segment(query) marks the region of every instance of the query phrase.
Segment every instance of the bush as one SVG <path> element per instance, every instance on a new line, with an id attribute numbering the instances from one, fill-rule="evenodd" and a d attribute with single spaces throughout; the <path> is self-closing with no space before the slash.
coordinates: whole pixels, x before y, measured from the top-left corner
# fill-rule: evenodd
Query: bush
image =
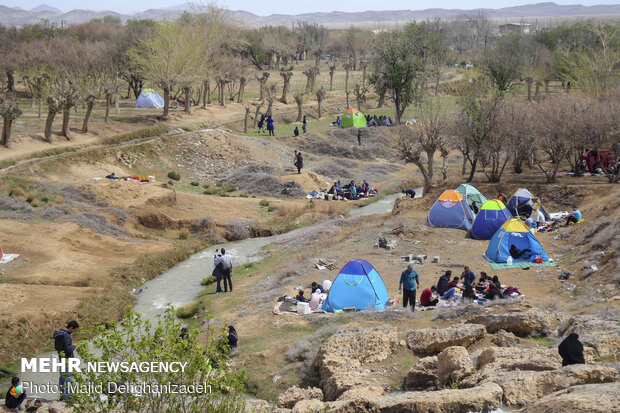
<path id="1" fill-rule="evenodd" d="M 200 308 L 200 302 L 197 300 L 192 300 L 192 301 L 184 305 L 177 308 L 176 313 L 177 317 L 183 319 L 191 318 L 199 312 Z"/>
<path id="2" fill-rule="evenodd" d="M 266 200 L 264 199 L 259 202 L 260 207 L 261 206 L 264 207 L 268 207 L 270 203 Z"/>
<path id="3" fill-rule="evenodd" d="M 167 176 L 171 179 L 177 181 L 179 181 L 181 178 L 180 173 L 174 171 L 170 171 Z"/>
<path id="4" fill-rule="evenodd" d="M 267 208 L 267 212 L 273 212 L 279 209 L 277 208 L 279 207 L 274 206 L 270 206 Z"/>
<path id="5" fill-rule="evenodd" d="M 189 231 L 186 229 L 182 229 L 179 233 L 179 239 L 183 240 L 187 240 L 189 237 Z"/>
<path id="6" fill-rule="evenodd" d="M 199 182 L 196 181 L 192 181 L 190 184 L 193 186 L 197 187 L 199 186 Z"/>
<path id="7" fill-rule="evenodd" d="M 35 208 L 39 206 L 39 200 L 35 198 L 36 199 L 34 199 L 30 202 L 33 208 L 34 206 Z"/>
<path id="8" fill-rule="evenodd" d="M 24 191 L 19 187 L 13 187 L 15 188 L 11 188 L 9 192 L 9 196 L 14 197 L 25 197 L 26 195 Z"/>
<path id="9" fill-rule="evenodd" d="M 38 200 L 38 195 L 35 193 L 34 193 L 31 192 L 26 195 L 26 201 L 32 204 L 32 203 L 34 200 Z"/>
<path id="10" fill-rule="evenodd" d="M 175 183 L 171 180 L 169 180 L 168 183 L 169 185 L 173 186 L 174 184 Z"/>
<path id="11" fill-rule="evenodd" d="M 206 286 L 210 285 L 216 282 L 216 278 L 213 276 L 208 276 L 201 281 L 201 285 Z"/>

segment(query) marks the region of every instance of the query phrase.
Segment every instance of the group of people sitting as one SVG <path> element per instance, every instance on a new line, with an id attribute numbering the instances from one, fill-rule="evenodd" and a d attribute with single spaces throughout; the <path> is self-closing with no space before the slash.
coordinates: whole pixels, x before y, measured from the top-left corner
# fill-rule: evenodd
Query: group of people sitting
<path id="1" fill-rule="evenodd" d="M 503 289 L 500 281 L 497 275 L 492 277 L 482 271 L 476 283 L 476 275 L 468 267 L 464 267 L 464 270 L 461 275 L 452 277 L 452 271 L 448 270 L 440 277 L 436 285 L 425 289 L 420 296 L 420 305 L 424 307 L 436 306 L 441 300 L 458 299 L 468 300 L 483 303 L 488 300 L 500 299 L 520 295 L 520 293 L 516 287 L 508 287 Z"/>
<path id="2" fill-rule="evenodd" d="M 392 121 L 390 117 L 384 116 L 382 115 L 378 117 L 376 115 L 370 116 L 372 115 L 367 115 L 366 118 L 367 125 L 368 127 L 377 126 L 393 126 L 394 124 Z"/>
<path id="3" fill-rule="evenodd" d="M 332 199 L 339 200 L 345 199 L 352 200 L 356 200 L 365 197 L 375 196 L 379 192 L 375 189 L 370 187 L 370 185 L 367 180 L 363 180 L 363 183 L 357 184 L 352 180 L 347 184 L 342 187 L 340 181 L 336 181 L 327 192 L 328 195 L 332 195 Z M 327 196 L 325 199 L 329 199 Z"/>
<path id="4" fill-rule="evenodd" d="M 306 297 L 303 289 L 299 288 L 295 297 L 296 302 L 308 302 L 311 310 L 317 310 L 321 306 L 323 302 L 326 298 L 330 288 L 331 288 L 331 280 L 325 280 L 322 285 L 316 282 L 312 282 L 311 287 L 311 295 L 309 299 Z"/>

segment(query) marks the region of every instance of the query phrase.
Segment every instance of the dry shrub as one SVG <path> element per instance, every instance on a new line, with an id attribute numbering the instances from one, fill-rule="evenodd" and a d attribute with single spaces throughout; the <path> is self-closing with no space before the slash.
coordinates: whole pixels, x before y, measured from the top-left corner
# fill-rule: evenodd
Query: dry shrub
<path id="1" fill-rule="evenodd" d="M 182 229 L 179 233 L 179 239 L 183 240 L 187 240 L 189 237 L 189 231 L 186 229 Z"/>
<path id="2" fill-rule="evenodd" d="M 226 240 L 233 241 L 242 240 L 250 237 L 251 232 L 250 231 L 252 227 L 257 225 L 256 221 L 245 219 L 237 219 L 228 221 L 225 225 L 227 233 L 226 234 Z"/>
<path id="3" fill-rule="evenodd" d="M 33 202 L 34 201 L 39 199 L 38 194 L 32 192 L 28 192 L 30 193 L 26 194 L 26 201 L 32 204 Z"/>
<path id="4" fill-rule="evenodd" d="M 14 197 L 25 197 L 26 195 L 23 189 L 19 187 L 13 187 L 15 188 L 11 188 L 9 192 L 9 196 Z"/>
<path id="5" fill-rule="evenodd" d="M 239 190 L 250 193 L 266 196 L 276 196 L 301 197 L 305 195 L 305 192 L 299 183 L 295 181 L 282 182 L 275 176 L 271 174 L 262 172 L 255 173 L 251 172 L 247 172 L 248 167 L 229 178 L 228 182 L 236 186 Z"/>
<path id="6" fill-rule="evenodd" d="M 94 211 L 86 211 L 86 212 L 73 215 L 70 218 L 71 221 L 83 227 L 91 229 L 92 231 L 102 235 L 117 237 L 126 233 L 116 226 L 110 224 L 105 216 L 101 215 Z"/>

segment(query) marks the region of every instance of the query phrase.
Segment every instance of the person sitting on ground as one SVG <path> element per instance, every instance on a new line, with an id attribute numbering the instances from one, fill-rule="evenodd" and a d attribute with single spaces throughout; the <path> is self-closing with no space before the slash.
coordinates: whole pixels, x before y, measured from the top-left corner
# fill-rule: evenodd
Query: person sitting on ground
<path id="1" fill-rule="evenodd" d="M 528 215 L 525 220 L 524 222 L 527 227 L 530 228 L 536 228 L 536 224 L 532 218 L 531 215 Z"/>
<path id="2" fill-rule="evenodd" d="M 299 135 L 299 128 L 296 126 L 294 130 L 294 137 L 298 137 Z"/>
<path id="3" fill-rule="evenodd" d="M 187 327 L 182 327 L 181 330 L 181 332 L 179 336 L 178 341 L 184 341 L 189 340 L 189 335 Z"/>
<path id="4" fill-rule="evenodd" d="M 562 366 L 565 366 L 575 364 L 585 364 L 585 361 L 583 352 L 584 348 L 582 343 L 579 340 L 579 335 L 576 333 L 570 333 L 560 344 L 558 347 L 558 351 L 562 359 Z"/>
<path id="5" fill-rule="evenodd" d="M 311 287 L 312 285 L 312 290 L 313 292 L 319 289 L 321 294 L 325 293 L 324 292 L 324 288 L 319 284 L 315 282 L 312 282 Z"/>
<path id="6" fill-rule="evenodd" d="M 306 298 L 304 296 L 304 292 L 303 290 L 299 290 L 297 296 L 296 294 L 295 300 L 299 302 L 306 302 Z"/>
<path id="7" fill-rule="evenodd" d="M 463 279 L 464 283 L 464 285 L 473 285 L 475 281 L 476 278 L 474 273 L 470 270 L 468 266 L 465 266 L 464 269 L 463 273 L 461 275 L 461 279 Z"/>
<path id="8" fill-rule="evenodd" d="M 474 213 L 474 214 L 478 214 L 479 213 L 479 209 L 476 204 L 475 202 L 472 202 L 471 208 Z"/>
<path id="9" fill-rule="evenodd" d="M 402 193 L 411 198 L 415 198 L 416 193 L 415 190 L 411 189 L 406 189 L 408 190 L 403 189 L 402 192 Z"/>
<path id="10" fill-rule="evenodd" d="M 316 310 L 319 308 L 321 301 L 321 293 L 319 289 L 316 289 L 311 295 L 310 299 L 309 306 L 311 310 Z"/>
<path id="11" fill-rule="evenodd" d="M 487 290 L 489 287 L 490 282 L 486 273 L 487 272 L 481 272 L 481 275 L 479 280 L 475 287 L 475 290 L 479 292 L 483 292 Z"/>
<path id="12" fill-rule="evenodd" d="M 491 283 L 489 286 L 488 291 L 485 292 L 484 297 L 485 298 L 489 300 L 499 299 L 503 298 L 501 292 L 497 287 L 495 284 Z"/>
<path id="13" fill-rule="evenodd" d="M 458 299 L 462 297 L 457 293 L 457 287 L 452 287 L 448 289 L 447 289 L 443 295 L 442 298 L 445 299 L 452 299 L 450 298 Z"/>
<path id="14" fill-rule="evenodd" d="M 387 126 L 392 126 L 391 120 L 387 117 L 385 117 L 384 120 L 384 125 Z"/>
<path id="15" fill-rule="evenodd" d="M 528 260 L 531 256 L 531 250 L 529 249 L 525 249 L 521 250 L 518 248 L 513 244 L 512 244 L 509 250 L 509 252 L 513 259 L 519 259 Z"/>
<path id="16" fill-rule="evenodd" d="M 504 205 L 507 205 L 508 201 L 509 201 L 505 194 L 504 195 L 501 191 L 500 193 L 499 191 L 497 199 L 501 201 Z"/>
<path id="17" fill-rule="evenodd" d="M 440 296 L 444 294 L 450 281 L 451 271 L 447 270 L 439 279 L 437 283 L 437 292 Z"/>
<path id="18" fill-rule="evenodd" d="M 570 225 L 571 223 L 575 224 L 581 220 L 582 218 L 582 214 L 579 210 L 577 206 L 573 206 L 573 213 L 569 216 L 567 217 L 566 222 L 566 226 Z"/>
<path id="19" fill-rule="evenodd" d="M 27 397 L 21 386 L 19 377 L 13 377 L 11 381 L 11 386 L 7 392 L 5 398 L 5 404 L 7 408 L 13 410 L 11 411 L 17 412 L 21 409 L 21 405 Z"/>
<path id="20" fill-rule="evenodd" d="M 459 279 L 458 275 L 457 277 L 456 275 L 451 282 L 450 281 L 446 287 L 446 291 L 452 288 L 458 287 Z M 451 274 L 451 271 L 450 272 Z"/>
<path id="21" fill-rule="evenodd" d="M 532 213 L 529 215 L 534 223 L 537 225 L 545 224 L 546 220 L 543 213 L 541 211 L 539 207 L 534 207 L 536 208 L 532 208 Z"/>
<path id="22" fill-rule="evenodd" d="M 368 184 L 367 180 L 363 180 L 363 189 L 365 194 L 367 195 L 370 189 L 369 182 Z"/>
<path id="23" fill-rule="evenodd" d="M 432 299 L 432 295 L 438 290 L 435 286 L 430 287 L 432 288 L 427 288 L 421 293 L 420 298 L 420 302 L 421 306 L 425 307 L 429 307 L 436 306 L 439 300 L 437 299 Z"/>
<path id="24" fill-rule="evenodd" d="M 492 279 L 493 284 L 501 291 L 502 287 L 498 277 L 497 275 L 494 275 Z"/>
<path id="25" fill-rule="evenodd" d="M 229 355 L 230 355 L 237 349 L 238 345 L 238 334 L 235 329 L 233 325 L 229 325 L 226 339 L 229 349 L 227 353 Z"/>
<path id="26" fill-rule="evenodd" d="M 470 284 L 465 284 L 462 298 L 464 299 L 462 300 L 476 300 L 477 298 L 476 294 L 472 285 Z"/>

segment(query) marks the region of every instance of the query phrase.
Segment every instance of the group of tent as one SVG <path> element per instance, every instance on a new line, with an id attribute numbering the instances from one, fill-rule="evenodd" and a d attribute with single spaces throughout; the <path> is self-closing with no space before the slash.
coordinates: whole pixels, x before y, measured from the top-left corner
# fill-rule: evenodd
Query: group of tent
<path id="1" fill-rule="evenodd" d="M 455 190 L 448 190 L 443 192 L 433 205 L 428 214 L 427 225 L 433 227 L 462 229 L 467 230 L 472 238 L 483 240 L 490 240 L 486 253 L 486 257 L 496 263 L 506 263 L 511 255 L 509 251 L 513 245 L 520 250 L 529 249 L 532 254 L 526 258 L 512 259 L 516 262 L 533 261 L 537 256 L 546 261 L 550 260 L 541 244 L 527 226 L 517 217 L 530 215 L 534 209 L 539 210 L 548 221 L 549 215 L 540 202 L 526 189 L 518 189 L 506 205 L 498 199 L 487 200 L 477 189 L 470 185 L 462 184 Z"/>

